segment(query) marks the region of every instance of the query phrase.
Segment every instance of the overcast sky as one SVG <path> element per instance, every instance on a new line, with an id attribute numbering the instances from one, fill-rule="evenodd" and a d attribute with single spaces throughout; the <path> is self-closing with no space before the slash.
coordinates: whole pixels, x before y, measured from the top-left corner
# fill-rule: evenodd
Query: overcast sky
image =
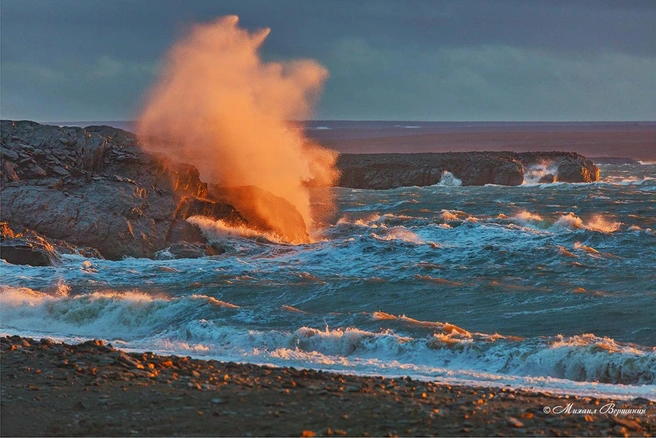
<path id="1" fill-rule="evenodd" d="M 1 0 L 1 118 L 47 121 L 129 120 L 137 116 L 146 92 L 156 79 L 166 51 L 193 23 L 207 22 L 225 14 L 238 14 L 242 26 L 251 29 L 270 27 L 272 31 L 261 51 L 266 60 L 304 58 L 317 59 L 330 73 L 315 119 L 478 121 L 501 120 L 656 120 L 656 1 L 492 0 L 469 1 L 355 0 L 346 1 L 162 0 Z"/>

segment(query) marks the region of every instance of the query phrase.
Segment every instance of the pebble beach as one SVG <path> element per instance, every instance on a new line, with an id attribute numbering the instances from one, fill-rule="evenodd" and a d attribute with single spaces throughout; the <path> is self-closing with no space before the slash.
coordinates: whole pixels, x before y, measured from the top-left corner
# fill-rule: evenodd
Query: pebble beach
<path id="1" fill-rule="evenodd" d="M 656 402 L 645 399 L 618 400 L 568 396 L 503 388 L 467 387 L 401 378 L 354 376 L 315 371 L 200 360 L 176 356 L 161 356 L 150 353 L 127 353 L 97 339 L 76 345 L 12 336 L 0 338 L 2 350 L 1 385 L 1 436 L 415 436 L 653 436 L 656 432 Z"/>

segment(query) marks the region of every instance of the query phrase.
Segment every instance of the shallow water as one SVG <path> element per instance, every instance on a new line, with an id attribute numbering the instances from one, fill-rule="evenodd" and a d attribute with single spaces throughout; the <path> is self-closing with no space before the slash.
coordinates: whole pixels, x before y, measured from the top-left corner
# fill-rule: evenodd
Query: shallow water
<path id="1" fill-rule="evenodd" d="M 208 220 L 198 220 L 208 237 L 223 242 L 226 254 L 197 260 L 163 260 L 127 259 L 119 262 L 64 256 L 64 266 L 51 269 L 2 264 L 1 332 L 66 339 L 103 338 L 120 347 L 220 359 L 327 369 L 364 374 L 402 375 L 470 384 L 507 385 L 573 393 L 656 397 L 656 165 L 601 166 L 602 182 L 590 184 L 529 184 L 517 187 L 440 185 L 380 191 L 335 189 L 339 213 L 317 243 L 295 246 L 278 243 L 265 236 L 239 234 Z"/>

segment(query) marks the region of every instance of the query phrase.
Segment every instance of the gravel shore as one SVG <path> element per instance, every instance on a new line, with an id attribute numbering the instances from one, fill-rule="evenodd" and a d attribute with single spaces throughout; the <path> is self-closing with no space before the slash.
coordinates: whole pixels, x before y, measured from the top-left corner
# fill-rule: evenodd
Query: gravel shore
<path id="1" fill-rule="evenodd" d="M 505 388 L 476 388 L 413 380 L 352 376 L 316 371 L 197 360 L 187 357 L 161 356 L 150 353 L 125 353 L 98 340 L 72 345 L 12 336 L 1 338 L 1 436 L 313 436 L 317 435 L 376 436 L 544 436 L 654 436 L 656 432 L 656 403 L 643 399 L 620 401 L 536 393 Z"/>

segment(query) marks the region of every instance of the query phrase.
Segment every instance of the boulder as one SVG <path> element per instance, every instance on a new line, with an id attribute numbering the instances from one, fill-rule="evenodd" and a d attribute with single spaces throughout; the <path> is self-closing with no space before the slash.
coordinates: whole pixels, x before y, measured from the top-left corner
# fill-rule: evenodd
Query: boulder
<path id="1" fill-rule="evenodd" d="M 559 164 L 557 175 L 557 180 L 562 182 L 583 183 L 587 183 L 597 181 L 599 180 L 599 169 L 589 159 L 582 163 L 578 161 L 570 160 L 565 160 Z"/>
<path id="2" fill-rule="evenodd" d="M 4 259 L 7 263 L 24 265 L 39 266 L 59 266 L 62 262 L 60 256 L 49 241 L 36 233 L 32 232 L 18 233 L 11 229 L 7 223 L 0 223 L 0 259 Z"/>

